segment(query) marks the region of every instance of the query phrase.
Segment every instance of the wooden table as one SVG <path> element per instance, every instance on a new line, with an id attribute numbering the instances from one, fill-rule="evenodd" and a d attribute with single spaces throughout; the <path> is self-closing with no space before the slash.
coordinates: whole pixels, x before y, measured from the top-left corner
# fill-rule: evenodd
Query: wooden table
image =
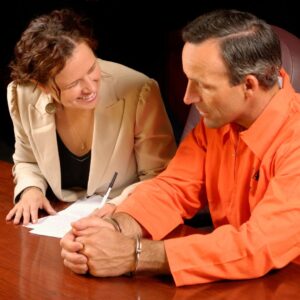
<path id="1" fill-rule="evenodd" d="M 108 299 L 127 300 L 138 299 L 142 300 L 153 299 L 158 300 L 163 299 L 182 300 L 186 299 L 241 300 L 293 300 L 300 299 L 300 266 L 291 264 L 281 270 L 273 272 L 259 279 L 239 281 L 227 281 L 176 288 L 171 277 L 137 276 L 133 278 L 124 277 L 114 278 L 97 278 L 77 275 L 64 267 L 60 255 L 59 239 L 31 234 L 29 233 L 27 228 L 6 223 L 5 216 L 12 205 L 12 192 L 13 186 L 11 174 L 11 165 L 0 161 L 0 299 L 11 299 L 15 300 L 22 299 L 34 300 L 61 299 Z"/>

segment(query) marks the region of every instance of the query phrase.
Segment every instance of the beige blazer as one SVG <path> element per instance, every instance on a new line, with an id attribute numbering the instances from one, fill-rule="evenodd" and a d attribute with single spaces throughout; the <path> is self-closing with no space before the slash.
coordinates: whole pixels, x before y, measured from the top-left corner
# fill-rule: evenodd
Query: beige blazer
<path id="1" fill-rule="evenodd" d="M 91 163 L 87 191 L 79 192 L 61 189 L 61 179 L 60 166 L 56 135 L 55 114 L 46 112 L 46 106 L 53 100 L 32 84 L 21 85 L 11 82 L 8 86 L 8 105 L 14 127 L 15 139 L 15 151 L 13 155 L 14 165 L 13 172 L 15 183 L 15 198 L 25 188 L 29 186 L 39 187 L 45 194 L 48 184 L 58 199 L 65 201 L 73 201 L 80 197 L 97 193 L 101 195 L 105 192 L 114 172 L 118 171 L 118 176 L 111 194 L 112 197 L 118 196 L 124 188 L 134 183 L 153 177 L 162 171 L 174 154 L 176 147 L 172 129 L 163 104 L 157 83 L 143 74 L 119 64 L 103 60 L 99 60 L 101 71 L 100 94 L 101 98 L 95 110 L 94 132 L 91 155 Z M 133 187 L 132 185 L 121 197 L 115 199 L 113 203 L 119 203 Z"/>

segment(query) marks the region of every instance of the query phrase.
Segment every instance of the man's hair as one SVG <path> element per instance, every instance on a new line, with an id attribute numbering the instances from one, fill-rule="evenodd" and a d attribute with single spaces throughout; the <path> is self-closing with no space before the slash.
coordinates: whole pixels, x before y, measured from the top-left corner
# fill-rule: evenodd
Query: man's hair
<path id="1" fill-rule="evenodd" d="M 240 84 L 246 75 L 251 74 L 257 78 L 261 86 L 268 88 L 272 87 L 277 81 L 278 74 L 282 64 L 280 42 L 278 37 L 269 24 L 253 15 L 249 13 L 232 10 L 217 10 L 200 16 L 186 26 L 183 30 L 182 35 L 184 42 L 198 44 L 209 39 L 218 39 L 221 51 L 221 55 L 227 68 L 231 84 L 234 85 Z"/>
<path id="2" fill-rule="evenodd" d="M 88 25 L 87 20 L 68 9 L 63 9 L 54 11 L 49 14 L 40 16 L 32 20 L 27 28 L 21 36 L 15 47 L 15 58 L 10 62 L 11 74 L 11 78 L 18 83 L 25 83 L 32 80 L 42 84 L 47 84 L 48 80 L 55 77 L 64 67 L 67 59 L 71 57 L 76 46 L 79 42 L 84 42 L 94 50 L 96 49 L 97 43 L 93 36 L 91 27 Z"/>

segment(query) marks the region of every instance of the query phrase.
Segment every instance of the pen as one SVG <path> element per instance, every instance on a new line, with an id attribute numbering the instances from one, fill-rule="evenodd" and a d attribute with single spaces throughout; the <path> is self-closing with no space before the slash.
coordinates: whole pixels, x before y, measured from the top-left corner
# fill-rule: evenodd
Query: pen
<path id="1" fill-rule="evenodd" d="M 104 196 L 103 195 L 102 203 L 105 204 L 111 191 L 115 181 L 118 174 L 118 172 L 115 172 L 111 181 L 106 192 Z"/>

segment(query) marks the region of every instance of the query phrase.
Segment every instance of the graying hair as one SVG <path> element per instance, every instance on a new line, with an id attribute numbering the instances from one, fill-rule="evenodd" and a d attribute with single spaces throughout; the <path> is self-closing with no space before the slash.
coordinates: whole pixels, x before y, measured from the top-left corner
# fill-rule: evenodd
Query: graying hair
<path id="1" fill-rule="evenodd" d="M 250 13 L 233 10 L 218 10 L 200 16 L 186 26 L 183 30 L 182 35 L 184 42 L 198 44 L 209 39 L 215 39 L 219 40 L 221 55 L 227 68 L 231 85 L 236 85 L 242 82 L 246 75 L 251 74 L 255 76 L 258 80 L 260 85 L 268 89 L 276 84 L 278 75 L 282 64 L 280 42 L 278 37 L 270 25 Z"/>

